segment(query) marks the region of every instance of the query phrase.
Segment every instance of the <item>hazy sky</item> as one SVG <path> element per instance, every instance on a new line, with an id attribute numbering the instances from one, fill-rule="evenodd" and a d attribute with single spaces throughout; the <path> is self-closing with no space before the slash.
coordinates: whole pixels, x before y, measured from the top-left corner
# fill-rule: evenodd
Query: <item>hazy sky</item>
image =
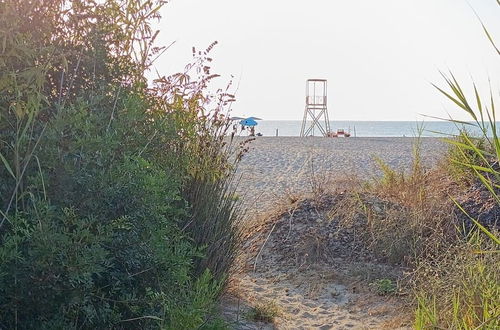
<path id="1" fill-rule="evenodd" d="M 239 84 L 233 115 L 259 116 L 269 120 L 302 118 L 305 99 L 305 80 L 309 78 L 328 78 L 329 113 L 332 120 L 421 120 L 419 113 L 443 117 L 448 112 L 456 118 L 466 118 L 431 87 L 430 82 L 444 85 L 438 71 L 451 69 L 461 79 L 468 83 L 472 76 L 484 92 L 488 92 L 487 80 L 489 76 L 498 97 L 500 77 L 500 58 L 489 44 L 471 7 L 475 9 L 500 43 L 500 8 L 495 0 L 326 0 L 172 0 L 163 10 L 163 17 L 158 26 L 161 31 L 159 42 L 164 45 L 176 42 L 156 63 L 157 70 L 164 75 L 181 71 L 191 57 L 191 46 L 202 49 L 215 40 L 220 43 L 212 53 L 214 59 L 213 72 L 224 75 L 219 80 L 224 84 L 234 74 L 235 85 Z"/>

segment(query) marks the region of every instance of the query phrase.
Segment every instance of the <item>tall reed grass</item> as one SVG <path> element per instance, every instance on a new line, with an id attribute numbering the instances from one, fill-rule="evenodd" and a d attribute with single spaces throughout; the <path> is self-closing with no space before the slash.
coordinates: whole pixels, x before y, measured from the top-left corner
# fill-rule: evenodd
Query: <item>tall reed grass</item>
<path id="1" fill-rule="evenodd" d="M 418 297 L 418 307 L 416 311 L 415 324 L 416 329 L 441 328 L 466 329 L 496 329 L 500 327 L 500 258 L 500 239 L 497 220 L 488 227 L 468 214 L 466 209 L 454 200 L 455 204 L 468 218 L 474 226 L 468 233 L 466 241 L 446 251 L 441 258 L 432 262 L 426 261 L 425 268 L 434 276 L 434 280 L 422 284 Z M 472 179 L 480 182 L 490 195 L 499 209 L 500 205 L 500 139 L 498 132 L 496 117 L 496 98 L 499 94 L 491 89 L 487 98 L 482 98 L 475 83 L 472 83 L 473 101 L 468 97 L 462 84 L 460 84 L 452 73 L 443 76 L 448 90 L 435 86 L 442 94 L 470 116 L 472 123 L 450 120 L 459 125 L 472 125 L 479 129 L 481 136 L 473 138 L 463 129 L 458 138 L 445 140 L 452 146 L 452 161 L 465 178 L 463 169 L 472 175 Z M 488 30 L 481 21 L 484 32 L 500 57 L 500 52 Z M 431 275 L 424 278 L 430 279 Z"/>

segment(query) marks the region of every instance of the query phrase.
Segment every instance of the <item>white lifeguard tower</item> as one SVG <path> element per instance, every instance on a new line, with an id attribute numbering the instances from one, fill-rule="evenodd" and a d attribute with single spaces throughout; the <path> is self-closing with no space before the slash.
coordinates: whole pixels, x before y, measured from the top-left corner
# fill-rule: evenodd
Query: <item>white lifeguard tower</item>
<path id="1" fill-rule="evenodd" d="M 330 133 L 330 126 L 327 105 L 327 79 L 308 79 L 306 82 L 306 102 L 300 136 L 315 136 L 316 130 L 323 136 L 328 136 Z"/>

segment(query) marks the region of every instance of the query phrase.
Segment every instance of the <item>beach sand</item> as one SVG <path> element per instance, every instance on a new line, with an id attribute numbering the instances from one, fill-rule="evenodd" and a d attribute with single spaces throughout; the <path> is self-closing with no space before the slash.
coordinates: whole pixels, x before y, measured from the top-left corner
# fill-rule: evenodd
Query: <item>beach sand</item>
<path id="1" fill-rule="evenodd" d="M 310 193 L 320 185 L 326 185 L 332 180 L 358 177 L 364 181 L 380 175 L 381 171 L 375 159 L 379 159 L 394 169 L 407 171 L 411 169 L 416 138 L 333 138 L 311 137 L 304 138 L 298 137 L 257 137 L 250 145 L 249 152 L 244 155 L 238 169 L 238 174 L 241 178 L 237 193 L 242 196 L 249 208 L 263 211 L 267 211 L 277 200 L 282 199 L 284 194 L 293 194 L 300 195 Z M 424 166 L 433 166 L 446 150 L 446 144 L 437 138 L 420 138 L 421 159 Z"/>
<path id="2" fill-rule="evenodd" d="M 297 218 L 293 219 L 293 205 L 296 200 L 316 194 L 354 178 L 368 180 L 382 173 L 375 159 L 380 160 L 398 171 L 410 171 L 412 164 L 416 139 L 410 138 L 342 138 L 258 137 L 250 145 L 249 150 L 243 157 L 237 172 L 241 177 L 237 191 L 246 210 L 244 221 L 249 233 L 244 243 L 242 261 L 242 271 L 234 276 L 231 293 L 223 299 L 223 311 L 234 329 L 364 329 L 399 328 L 398 300 L 390 297 L 380 297 L 366 289 L 360 290 L 358 280 L 350 277 L 353 271 L 369 272 L 373 271 L 386 272 L 385 265 L 349 261 L 340 257 L 332 264 L 297 265 L 284 263 L 279 251 L 278 225 L 273 233 L 273 223 L 280 222 L 275 216 L 281 212 L 288 212 L 290 224 L 294 222 L 299 226 L 303 226 Z M 252 305 L 268 301 L 274 301 L 282 312 L 273 324 L 253 322 L 245 317 Z M 420 138 L 421 159 L 424 166 L 430 167 L 438 161 L 447 149 L 445 143 L 436 138 Z"/>

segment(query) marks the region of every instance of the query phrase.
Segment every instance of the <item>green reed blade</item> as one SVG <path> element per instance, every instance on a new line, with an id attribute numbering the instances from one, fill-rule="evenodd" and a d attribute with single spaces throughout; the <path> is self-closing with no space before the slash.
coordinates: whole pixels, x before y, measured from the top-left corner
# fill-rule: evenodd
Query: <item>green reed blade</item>
<path id="1" fill-rule="evenodd" d="M 500 239 L 491 233 L 488 229 L 483 226 L 476 220 L 468 214 L 458 202 L 454 199 L 452 199 L 455 204 L 474 224 L 484 233 L 497 244 L 500 245 Z"/>
<path id="2" fill-rule="evenodd" d="M 10 165 L 9 164 L 6 158 L 0 153 L 0 158 L 2 161 L 9 174 L 15 179 L 16 179 L 16 177 L 13 172 Z"/>

